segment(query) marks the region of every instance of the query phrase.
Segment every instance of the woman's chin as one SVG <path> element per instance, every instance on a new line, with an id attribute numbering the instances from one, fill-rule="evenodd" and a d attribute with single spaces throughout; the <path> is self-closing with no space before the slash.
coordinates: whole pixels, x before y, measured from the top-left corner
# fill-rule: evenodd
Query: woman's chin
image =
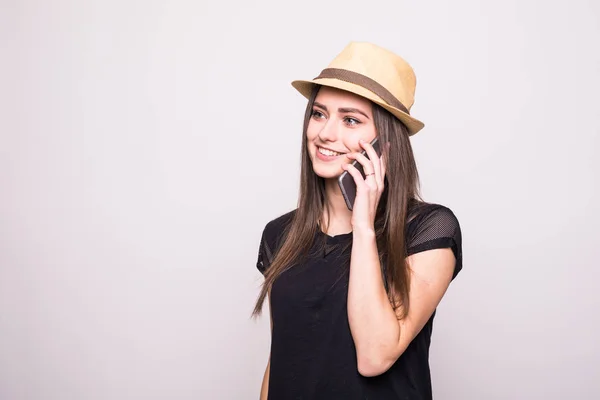
<path id="1" fill-rule="evenodd" d="M 336 179 L 341 175 L 343 171 L 339 165 L 334 166 L 336 167 L 332 166 L 328 167 L 316 166 L 313 168 L 314 173 L 318 176 L 324 179 Z"/>

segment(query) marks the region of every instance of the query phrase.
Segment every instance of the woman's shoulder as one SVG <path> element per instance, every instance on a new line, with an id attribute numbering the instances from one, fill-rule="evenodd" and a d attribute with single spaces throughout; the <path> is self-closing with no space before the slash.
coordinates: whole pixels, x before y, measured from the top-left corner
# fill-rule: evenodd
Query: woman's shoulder
<path id="1" fill-rule="evenodd" d="M 272 219 L 267 222 L 263 230 L 263 238 L 267 243 L 273 247 L 277 247 L 278 244 L 282 236 L 287 230 L 291 223 L 295 215 L 297 210 L 295 209 L 279 215 Z"/>
<path id="2" fill-rule="evenodd" d="M 408 227 L 420 225 L 427 221 L 431 222 L 444 223 L 459 224 L 458 218 L 452 209 L 446 205 L 438 203 L 427 202 L 419 200 L 414 200 L 409 203 L 407 214 L 407 219 L 406 219 Z"/>
<path id="3" fill-rule="evenodd" d="M 407 214 L 406 231 L 406 238 L 409 249 L 414 248 L 432 245 L 436 242 L 451 240 L 457 247 L 461 247 L 462 239 L 461 225 L 458 218 L 452 209 L 448 206 L 443 204 L 418 201 L 414 201 L 410 206 Z"/>
<path id="4" fill-rule="evenodd" d="M 285 230 L 290 224 L 297 210 L 295 208 L 294 210 L 287 212 L 276 217 L 268 221 L 265 226 L 264 231 L 272 234 L 276 234 L 281 231 Z"/>
<path id="5" fill-rule="evenodd" d="M 260 241 L 258 258 L 257 263 L 257 267 L 263 275 L 272 261 L 275 253 L 281 244 L 284 234 L 287 230 L 295 214 L 296 210 L 292 210 L 276 217 L 267 222 L 263 230 Z"/>
<path id="6" fill-rule="evenodd" d="M 437 248 L 450 247 L 453 251 L 457 260 L 455 270 L 454 277 L 462 268 L 462 234 L 459 220 L 452 209 L 445 205 L 436 203 L 420 202 L 415 201 L 409 208 L 406 229 L 406 238 L 408 254 L 412 254 L 423 251 Z"/>

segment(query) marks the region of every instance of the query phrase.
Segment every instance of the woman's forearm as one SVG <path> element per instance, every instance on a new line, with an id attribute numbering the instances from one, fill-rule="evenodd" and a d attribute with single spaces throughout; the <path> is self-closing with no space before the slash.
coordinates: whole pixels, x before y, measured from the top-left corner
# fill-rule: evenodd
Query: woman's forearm
<path id="1" fill-rule="evenodd" d="M 267 400 L 268 396 L 269 377 L 270 373 L 270 359 L 269 359 L 263 378 L 260 395 L 260 400 Z"/>
<path id="2" fill-rule="evenodd" d="M 374 230 L 368 229 L 354 231 L 351 258 L 348 298 L 348 318 L 351 331 L 357 352 L 358 371 L 363 375 L 368 376 L 378 375 L 388 369 L 394 359 L 400 336 L 400 327 L 395 313 L 391 305 L 385 290 L 377 249 Z"/>

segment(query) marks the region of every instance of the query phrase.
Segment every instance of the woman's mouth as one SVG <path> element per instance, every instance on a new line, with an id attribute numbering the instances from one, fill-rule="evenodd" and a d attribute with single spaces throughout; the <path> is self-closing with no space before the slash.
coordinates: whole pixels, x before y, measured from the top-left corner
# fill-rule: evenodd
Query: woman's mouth
<path id="1" fill-rule="evenodd" d="M 344 154 L 344 153 L 335 152 L 335 151 L 327 149 L 320 147 L 317 146 L 317 156 L 320 160 L 325 161 L 331 161 L 336 159 L 340 156 Z"/>

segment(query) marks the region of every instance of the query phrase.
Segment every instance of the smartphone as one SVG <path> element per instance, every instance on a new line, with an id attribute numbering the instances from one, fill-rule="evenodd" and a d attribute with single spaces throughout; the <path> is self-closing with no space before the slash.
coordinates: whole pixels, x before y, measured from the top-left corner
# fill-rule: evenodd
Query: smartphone
<path id="1" fill-rule="evenodd" d="M 352 210 L 356 195 L 356 184 L 353 177 L 348 171 L 344 171 L 338 179 L 338 183 L 347 206 L 349 210 Z M 381 155 L 381 151 L 379 142 L 377 136 L 371 143 L 376 153 L 380 157 Z M 353 166 L 358 169 L 361 174 L 364 179 L 365 175 L 362 164 L 357 160 L 352 161 Z M 364 149 L 361 153 L 368 158 L 368 155 Z"/>

